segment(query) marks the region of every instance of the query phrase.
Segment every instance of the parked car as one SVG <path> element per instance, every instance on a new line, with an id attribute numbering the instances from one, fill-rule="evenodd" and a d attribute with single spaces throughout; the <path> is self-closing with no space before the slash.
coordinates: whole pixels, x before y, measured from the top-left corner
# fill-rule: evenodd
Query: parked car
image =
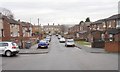
<path id="1" fill-rule="evenodd" d="M 52 34 L 49 34 L 49 36 L 52 36 Z"/>
<path id="2" fill-rule="evenodd" d="M 45 40 L 41 40 L 38 44 L 38 48 L 48 48 L 48 45 L 46 41 Z"/>
<path id="3" fill-rule="evenodd" d="M 58 36 L 58 34 L 55 35 Z"/>
<path id="4" fill-rule="evenodd" d="M 65 43 L 65 38 L 61 37 L 63 38 L 60 38 L 59 42 L 61 43 Z"/>
<path id="5" fill-rule="evenodd" d="M 19 49 L 17 44 L 12 42 L 0 42 L 0 54 L 4 55 L 9 56 L 15 55 L 19 53 Z"/>
<path id="6" fill-rule="evenodd" d="M 58 39 L 62 38 L 61 37 L 61 35 L 58 35 Z"/>
<path id="7" fill-rule="evenodd" d="M 71 46 L 75 47 L 73 46 L 75 46 L 74 39 L 66 39 L 65 45 L 66 47 Z"/>
<path id="8" fill-rule="evenodd" d="M 38 44 L 40 40 L 38 38 L 37 42 Z"/>
<path id="9" fill-rule="evenodd" d="M 44 41 L 49 45 L 50 44 L 49 39 L 45 39 L 47 38 L 43 39 L 43 41 Z"/>
<path id="10" fill-rule="evenodd" d="M 47 35 L 46 40 L 50 42 L 51 41 L 51 37 L 49 35 L 48 37 Z"/>

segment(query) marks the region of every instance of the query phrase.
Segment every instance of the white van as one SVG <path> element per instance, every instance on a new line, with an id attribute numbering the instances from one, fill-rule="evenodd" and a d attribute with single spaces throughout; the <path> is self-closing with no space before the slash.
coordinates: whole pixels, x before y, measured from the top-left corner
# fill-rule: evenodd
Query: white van
<path id="1" fill-rule="evenodd" d="M 19 53 L 19 49 L 16 43 L 10 42 L 0 42 L 0 54 L 4 55 L 9 56 L 15 55 Z"/>

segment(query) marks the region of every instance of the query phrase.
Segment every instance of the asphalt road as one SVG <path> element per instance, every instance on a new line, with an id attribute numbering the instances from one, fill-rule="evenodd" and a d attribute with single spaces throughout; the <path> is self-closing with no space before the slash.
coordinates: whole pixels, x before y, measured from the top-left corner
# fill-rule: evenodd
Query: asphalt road
<path id="1" fill-rule="evenodd" d="M 65 48 L 64 43 L 59 43 L 59 42 L 56 36 L 53 36 L 52 39 L 51 43 L 49 47 L 49 53 L 43 54 L 21 54 L 15 57 L 3 57 L 2 60 L 2 69 L 5 70 L 118 70 L 118 55 L 116 54 L 97 53 L 89 53 L 83 50 L 79 49 L 75 47 L 66 47 Z"/>

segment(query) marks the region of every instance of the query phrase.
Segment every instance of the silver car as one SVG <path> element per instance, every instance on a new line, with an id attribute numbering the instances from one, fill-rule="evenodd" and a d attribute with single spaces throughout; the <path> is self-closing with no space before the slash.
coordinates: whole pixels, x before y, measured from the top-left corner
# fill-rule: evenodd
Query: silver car
<path id="1" fill-rule="evenodd" d="M 74 39 L 66 39 L 65 45 L 66 47 L 70 46 L 74 47 L 75 46 Z"/>
<path id="2" fill-rule="evenodd" d="M 17 44 L 12 42 L 0 42 L 0 54 L 4 55 L 9 56 L 15 55 L 19 53 L 19 49 Z"/>

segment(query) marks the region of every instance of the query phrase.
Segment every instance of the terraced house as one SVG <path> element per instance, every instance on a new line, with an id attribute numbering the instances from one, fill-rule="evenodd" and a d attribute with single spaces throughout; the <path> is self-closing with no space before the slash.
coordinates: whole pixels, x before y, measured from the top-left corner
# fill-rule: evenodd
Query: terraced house
<path id="1" fill-rule="evenodd" d="M 61 33 L 61 25 L 54 25 L 54 22 L 53 25 L 49 25 L 48 23 L 48 25 L 44 25 L 43 27 L 43 31 L 47 34 L 49 33 L 53 34 L 57 33 Z"/>
<path id="2" fill-rule="evenodd" d="M 0 41 L 2 41 L 3 33 L 3 23 L 2 18 L 2 14 L 0 14 Z"/>
<path id="3" fill-rule="evenodd" d="M 113 50 L 113 52 L 118 51 L 118 48 L 120 48 L 119 44 L 120 42 L 120 14 L 115 14 L 117 15 L 113 15 L 108 18 L 98 20 L 94 22 L 88 22 L 90 23 L 83 22 L 79 23 L 79 24 L 74 26 L 70 28 L 69 29 L 69 33 L 74 35 L 75 34 L 79 34 L 79 39 L 82 40 L 88 41 L 91 42 L 91 47 L 96 48 L 105 48 L 108 52 L 110 48 L 111 53 Z M 78 30 L 80 31 L 75 31 Z M 76 27 L 77 26 L 79 27 Z"/>
<path id="4" fill-rule="evenodd" d="M 27 22 L 21 22 L 19 21 L 21 20 L 17 21 L 11 18 L 8 18 L 8 17 L 1 14 L 0 17 L 0 41 L 12 41 L 16 42 L 19 46 L 23 46 L 24 44 L 24 42 L 26 42 L 30 40 L 32 40 L 32 24 Z"/>

